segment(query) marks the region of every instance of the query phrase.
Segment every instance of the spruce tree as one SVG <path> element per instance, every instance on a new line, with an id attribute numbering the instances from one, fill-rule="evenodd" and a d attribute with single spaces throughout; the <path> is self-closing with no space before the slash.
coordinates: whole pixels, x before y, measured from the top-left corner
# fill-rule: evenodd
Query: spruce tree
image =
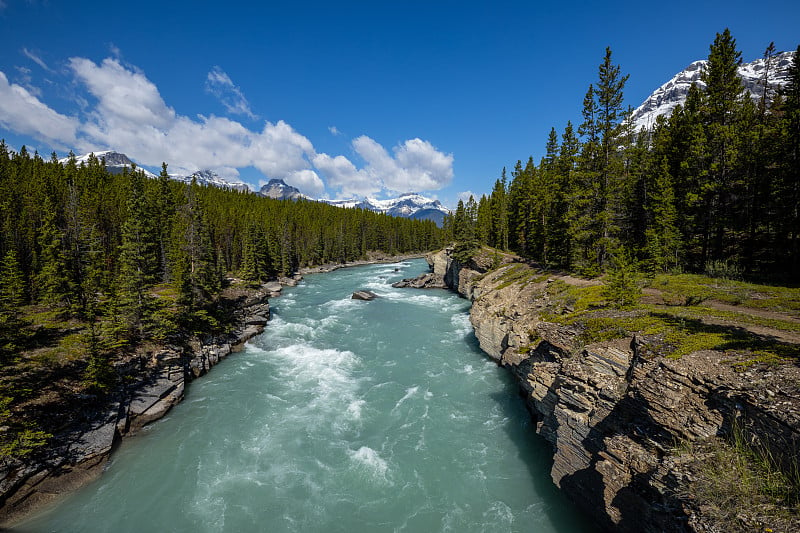
<path id="1" fill-rule="evenodd" d="M 10 248 L 6 253 L 0 266 L 0 360 L 5 361 L 12 358 L 18 349 L 20 343 L 24 338 L 24 333 L 21 329 L 24 323 L 20 318 L 20 308 L 25 302 L 25 282 L 15 249 Z"/>
<path id="2" fill-rule="evenodd" d="M 597 263 L 601 266 L 605 265 L 609 249 L 617 245 L 619 227 L 617 219 L 622 209 L 621 195 L 624 187 L 623 178 L 624 165 L 619 150 L 629 140 L 624 136 L 625 130 L 623 126 L 626 115 L 623 109 L 623 89 L 630 75 L 621 75 L 620 67 L 612 63 L 610 48 L 606 48 L 606 52 L 603 62 L 599 67 L 599 80 L 594 92 L 597 104 L 596 124 L 600 137 L 600 159 L 598 169 L 600 183 L 598 213 L 599 230 L 600 234 L 596 245 Z"/>
<path id="3" fill-rule="evenodd" d="M 39 300 L 46 304 L 54 306 L 70 305 L 70 299 L 74 292 L 70 282 L 66 251 L 64 247 L 64 235 L 57 225 L 55 207 L 49 196 L 46 196 L 42 208 L 43 219 L 38 238 L 39 250 L 38 261 L 39 265 L 39 271 L 36 277 L 36 287 Z"/>
<path id="4" fill-rule="evenodd" d="M 676 225 L 677 217 L 674 200 L 674 194 L 666 156 L 654 170 L 655 178 L 648 200 L 649 226 L 645 232 L 646 248 L 651 269 L 657 272 L 664 272 L 675 269 L 679 266 L 679 248 L 680 236 Z"/>
<path id="5" fill-rule="evenodd" d="M 782 176 L 777 185 L 775 192 L 779 209 L 778 223 L 780 228 L 780 246 L 783 250 L 783 271 L 792 273 L 795 280 L 800 279 L 800 46 L 798 46 L 788 71 L 788 82 L 783 91 L 783 131 Z"/>
<path id="6" fill-rule="evenodd" d="M 718 33 L 710 49 L 707 63 L 700 77 L 705 84 L 705 116 L 709 161 L 709 177 L 702 185 L 703 206 L 708 212 L 705 228 L 703 255 L 704 262 L 725 259 L 728 242 L 726 232 L 734 215 L 734 201 L 743 193 L 736 177 L 739 154 L 740 136 L 737 127 L 744 91 L 737 69 L 741 63 L 741 54 L 736 49 L 736 42 L 726 28 L 722 34 Z"/>
<path id="7" fill-rule="evenodd" d="M 119 255 L 120 266 L 117 285 L 117 294 L 119 298 L 131 332 L 140 336 L 144 336 L 147 321 L 152 310 L 153 299 L 149 291 L 157 279 L 158 268 L 160 263 L 158 252 L 158 232 L 154 224 L 153 212 L 144 193 L 144 174 L 135 171 L 130 176 L 130 187 L 127 200 L 127 215 L 121 231 L 121 243 Z"/>

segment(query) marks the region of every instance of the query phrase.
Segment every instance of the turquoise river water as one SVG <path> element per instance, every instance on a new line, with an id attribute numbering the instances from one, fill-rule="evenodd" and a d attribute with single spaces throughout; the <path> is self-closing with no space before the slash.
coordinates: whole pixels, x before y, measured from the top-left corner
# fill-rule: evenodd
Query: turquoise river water
<path id="1" fill-rule="evenodd" d="M 530 419 L 511 377 L 478 349 L 468 318 L 469 302 L 445 290 L 393 289 L 390 283 L 426 271 L 425 261 L 414 260 L 390 265 L 372 265 L 307 276 L 305 281 L 271 302 L 275 314 L 264 332 L 188 388 L 185 401 L 136 437 L 123 443 L 100 478 L 14 530 L 28 532 L 357 532 L 388 531 L 427 532 L 578 532 L 594 530 L 556 489 L 549 478 L 550 449 L 532 430 Z M 349 299 L 353 291 L 364 288 L 381 296 L 370 302 Z"/>

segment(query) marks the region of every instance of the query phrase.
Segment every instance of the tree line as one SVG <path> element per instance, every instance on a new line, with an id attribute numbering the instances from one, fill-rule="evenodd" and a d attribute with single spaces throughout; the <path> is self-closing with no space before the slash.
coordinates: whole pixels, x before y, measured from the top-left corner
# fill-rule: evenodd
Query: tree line
<path id="1" fill-rule="evenodd" d="M 612 60 L 611 50 L 607 48 L 595 84 L 590 85 L 583 101 L 582 122 L 577 129 L 569 121 L 560 136 L 552 128 L 540 163 L 518 161 L 508 177 L 504 168 L 490 195 L 462 202 L 444 224 L 447 235 L 463 243 L 481 243 L 517 253 L 550 266 L 594 276 L 625 263 L 650 272 L 682 271 L 790 282 L 800 281 L 800 46 L 787 73 L 788 84 L 779 92 L 767 82 L 775 73 L 775 47 L 771 43 L 764 53 L 763 96 L 754 102 L 736 72 L 742 58 L 728 29 L 716 35 L 701 77 L 703 85 L 693 84 L 683 105 L 677 107 L 668 118 L 660 117 L 652 128 L 635 131 L 629 119 L 630 109 L 623 105 L 623 90 L 628 78 Z"/>
<path id="2" fill-rule="evenodd" d="M 91 156 L 79 166 L 73 155 L 62 165 L 54 153 L 49 161 L 22 148 L 14 153 L 0 140 L 0 345 L 0 361 L 9 361 L 25 342 L 24 306 L 31 305 L 58 310 L 62 315 L 85 321 L 90 370 L 107 371 L 102 359 L 125 345 L 145 339 L 166 340 L 180 331 L 212 332 L 221 327 L 214 305 L 230 275 L 254 283 L 294 273 L 299 267 L 357 260 L 374 250 L 392 254 L 431 250 L 442 245 L 442 234 L 433 222 L 397 218 L 360 209 L 344 209 L 313 201 L 279 201 L 248 193 L 169 180 L 166 163 L 157 179 L 150 179 L 135 167 L 120 174 L 109 173 L 103 160 Z"/>

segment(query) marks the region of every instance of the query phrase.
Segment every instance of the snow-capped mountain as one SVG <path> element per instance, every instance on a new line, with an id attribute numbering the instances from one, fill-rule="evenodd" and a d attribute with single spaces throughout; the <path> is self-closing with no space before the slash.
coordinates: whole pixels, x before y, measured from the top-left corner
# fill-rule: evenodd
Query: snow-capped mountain
<path id="1" fill-rule="evenodd" d="M 94 156 L 98 159 L 105 162 L 106 169 L 113 174 L 118 174 L 122 173 L 124 168 L 133 169 L 134 162 L 130 160 L 126 154 L 110 150 L 104 151 L 93 152 Z M 78 166 L 82 164 L 87 164 L 91 153 L 89 153 L 74 157 Z M 136 165 L 138 169 L 142 170 L 147 177 L 156 178 L 156 175 L 141 167 Z M 69 158 L 63 158 L 58 161 L 65 165 L 69 160 Z"/>
<path id="2" fill-rule="evenodd" d="M 678 104 L 683 105 L 691 85 L 696 82 L 701 89 L 706 85 L 700 80 L 702 71 L 708 60 L 700 60 L 692 63 L 686 68 L 656 90 L 638 107 L 633 112 L 630 119 L 637 130 L 643 127 L 648 128 L 653 126 L 658 116 L 669 116 Z M 754 61 L 740 65 L 737 72 L 741 78 L 746 89 L 754 100 L 759 100 L 764 93 L 763 80 L 766 63 L 764 57 Z M 795 52 L 791 51 L 778 54 L 772 58 L 768 78 L 768 84 L 770 91 L 767 95 L 769 101 L 775 95 L 775 91 L 788 83 L 788 68 Z"/>
<path id="3" fill-rule="evenodd" d="M 170 174 L 170 178 L 190 184 L 193 179 L 200 185 L 208 185 L 240 191 L 249 191 L 250 189 L 247 184 L 239 180 L 229 179 L 223 178 L 211 170 L 199 170 L 188 176 L 176 174 Z"/>
<path id="4" fill-rule="evenodd" d="M 190 175 L 174 174 L 170 174 L 169 178 L 189 184 L 194 178 L 199 185 L 208 185 L 242 191 L 249 191 L 249 186 L 243 182 L 237 179 L 226 179 L 221 177 L 211 170 L 200 170 Z M 106 169 L 113 174 L 117 174 L 122 173 L 124 168 L 132 169 L 134 163 L 126 154 L 111 150 L 105 151 L 94 152 L 95 157 L 105 162 Z M 91 153 L 87 154 L 81 155 L 75 158 L 77 165 L 86 164 Z M 142 171 L 148 178 L 157 178 L 157 175 L 136 164 L 136 168 Z M 70 158 L 64 158 L 58 161 L 63 164 L 68 162 Z"/>
<path id="5" fill-rule="evenodd" d="M 329 204 L 345 208 L 361 208 L 393 216 L 433 221 L 441 227 L 445 215 L 451 212 L 437 200 L 431 199 L 416 193 L 406 193 L 397 198 L 382 200 L 371 198 L 343 200 L 318 200 Z M 170 174 L 171 179 L 189 184 L 194 179 L 199 185 L 208 185 L 240 191 L 250 191 L 249 186 L 240 180 L 223 178 L 211 170 L 201 170 L 190 175 Z M 272 179 L 256 193 L 265 197 L 282 200 L 311 199 L 295 187 L 287 184 L 281 179 Z M 94 152 L 95 157 L 105 161 L 106 168 L 112 173 L 121 173 L 126 166 L 130 170 L 135 163 L 123 153 L 112 151 Z M 90 154 L 75 157 L 77 165 L 88 163 Z M 155 174 L 137 165 L 137 169 L 142 170 L 149 178 L 158 178 Z M 69 158 L 58 160 L 63 164 L 68 162 Z"/>
<path id="6" fill-rule="evenodd" d="M 366 209 L 393 216 L 432 221 L 441 226 L 445 215 L 451 212 L 437 200 L 430 199 L 417 193 L 406 193 L 397 198 L 382 200 L 372 198 L 343 200 L 321 200 L 324 202 L 341 207 Z"/>
<path id="7" fill-rule="evenodd" d="M 262 186 L 258 193 L 259 195 L 280 200 L 285 200 L 289 199 L 293 200 L 300 199 L 308 199 L 308 197 L 300 192 L 300 190 L 287 184 L 281 179 L 271 179 L 267 184 Z"/>

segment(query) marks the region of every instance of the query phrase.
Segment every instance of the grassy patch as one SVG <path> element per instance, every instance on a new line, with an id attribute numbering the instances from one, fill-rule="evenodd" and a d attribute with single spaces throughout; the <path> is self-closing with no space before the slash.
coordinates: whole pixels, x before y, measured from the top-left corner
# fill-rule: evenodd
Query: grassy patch
<path id="1" fill-rule="evenodd" d="M 694 306 L 675 310 L 670 310 L 669 313 L 673 315 L 693 318 L 712 317 L 718 318 L 742 324 L 752 325 L 766 327 L 783 331 L 794 332 L 800 332 L 800 323 L 782 319 L 763 317 L 743 312 L 739 312 L 715 309 L 710 307 L 702 306 Z"/>
<path id="2" fill-rule="evenodd" d="M 568 284 L 560 280 L 556 280 L 546 286 L 546 294 L 554 305 L 554 311 L 563 313 L 566 312 L 568 321 L 572 322 L 582 314 L 588 311 L 603 307 L 606 303 L 606 299 L 602 285 L 595 285 L 580 287 Z M 554 318 L 559 315 L 548 316 L 558 322 L 564 322 L 564 318 L 560 319 Z"/>
<path id="3" fill-rule="evenodd" d="M 665 303 L 672 305 L 696 305 L 708 299 L 712 299 L 733 305 L 738 305 L 786 313 L 796 316 L 800 316 L 800 288 L 763 285 L 726 279 L 712 278 L 707 276 L 688 274 L 673 275 L 663 274 L 654 277 L 649 286 L 662 291 Z"/>
<path id="4" fill-rule="evenodd" d="M 725 531 L 755 530 L 768 531 L 785 531 L 788 524 L 796 524 L 800 514 L 800 465 L 797 458 L 787 467 L 775 459 L 767 448 L 735 425 L 731 434 L 727 440 L 717 438 L 701 443 L 689 444 L 681 451 L 698 457 L 699 464 L 693 469 L 696 475 L 690 486 L 691 493 L 701 505 L 704 514 L 708 516 Z M 757 529 L 753 529 L 753 521 L 760 522 Z"/>
<path id="5" fill-rule="evenodd" d="M 501 282 L 495 288 L 497 291 L 503 289 L 513 284 L 521 284 L 524 286 L 532 282 L 542 281 L 547 278 L 547 275 L 543 275 L 539 272 L 523 264 L 516 264 L 511 267 L 494 281 Z"/>
<path id="6" fill-rule="evenodd" d="M 582 327 L 581 341 L 587 344 L 638 335 L 655 339 L 657 345 L 651 347 L 654 352 L 670 358 L 679 358 L 690 353 L 703 350 L 714 350 L 746 357 L 746 365 L 761 362 L 773 364 L 800 359 L 800 346 L 762 338 L 749 332 L 736 324 L 750 324 L 775 327 L 789 331 L 796 331 L 797 324 L 791 322 L 694 306 L 686 307 L 671 307 L 640 305 L 628 311 L 611 310 L 607 306 L 603 286 L 597 285 L 582 287 L 572 286 L 558 280 L 547 285 L 546 291 L 553 305 L 550 312 L 543 314 L 542 319 L 558 323 Z M 735 324 L 728 325 L 705 324 L 702 319 L 708 316 L 730 319 Z"/>

